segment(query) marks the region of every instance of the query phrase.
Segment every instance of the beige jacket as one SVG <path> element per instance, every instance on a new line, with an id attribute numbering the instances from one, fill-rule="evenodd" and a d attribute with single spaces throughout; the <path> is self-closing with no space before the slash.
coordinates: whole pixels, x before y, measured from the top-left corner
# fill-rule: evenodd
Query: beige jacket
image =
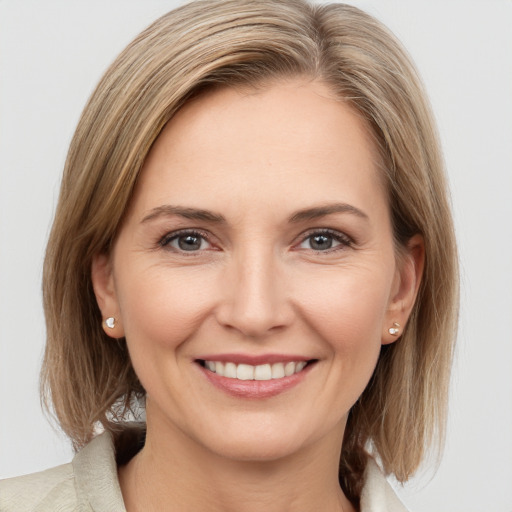
<path id="1" fill-rule="evenodd" d="M 111 434 L 103 433 L 94 439 L 75 456 L 72 462 L 42 472 L 0 481 L 0 512 L 126 512 L 117 476 L 117 466 L 113 440 Z M 375 462 L 371 460 L 367 467 L 364 486 L 361 498 L 361 512 L 408 512 L 396 495 Z"/>

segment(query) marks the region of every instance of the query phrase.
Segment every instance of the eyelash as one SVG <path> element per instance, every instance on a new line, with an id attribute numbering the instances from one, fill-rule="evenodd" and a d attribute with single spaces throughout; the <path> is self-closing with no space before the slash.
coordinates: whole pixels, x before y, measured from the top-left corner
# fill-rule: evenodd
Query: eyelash
<path id="1" fill-rule="evenodd" d="M 335 241 L 339 243 L 339 246 L 332 247 L 325 250 L 317 250 L 309 248 L 317 254 L 323 254 L 335 252 L 353 246 L 354 240 L 345 234 L 341 232 L 335 230 L 327 229 L 315 229 L 301 235 L 300 242 L 296 246 L 300 246 L 308 240 L 314 237 L 323 235 L 331 238 Z"/>
<path id="2" fill-rule="evenodd" d="M 300 241 L 293 246 L 300 249 L 299 246 L 315 236 L 326 236 L 332 238 L 334 241 L 339 243 L 339 245 L 325 250 L 316 250 L 312 248 L 308 249 L 318 254 L 323 254 L 335 252 L 353 246 L 354 241 L 350 237 L 343 233 L 335 230 L 327 229 L 316 229 L 300 235 Z M 189 236 L 198 238 L 212 245 L 210 234 L 203 231 L 191 229 L 185 229 L 165 234 L 158 242 L 158 246 L 168 250 L 173 250 L 179 253 L 186 254 L 189 256 L 199 253 L 202 249 L 188 251 L 186 250 L 170 246 L 173 241 L 177 240 L 181 237 Z"/>
<path id="3" fill-rule="evenodd" d="M 177 240 L 181 237 L 189 236 L 192 237 L 196 237 L 205 241 L 211 245 L 210 236 L 207 232 L 191 229 L 186 229 L 168 233 L 161 238 L 159 242 L 159 246 L 165 249 L 171 250 L 191 256 L 201 251 L 200 250 L 192 251 L 188 251 L 170 246 L 171 242 Z"/>

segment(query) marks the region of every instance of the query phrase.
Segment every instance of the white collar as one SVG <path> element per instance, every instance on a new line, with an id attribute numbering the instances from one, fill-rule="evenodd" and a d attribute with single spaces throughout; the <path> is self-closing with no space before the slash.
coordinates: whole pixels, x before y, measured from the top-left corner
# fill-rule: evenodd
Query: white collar
<path id="1" fill-rule="evenodd" d="M 89 505 L 89 510 L 96 512 L 126 512 L 118 479 L 116 458 L 113 438 L 111 434 L 105 432 L 95 438 L 75 456 L 72 462 L 78 495 L 78 502 Z M 374 459 L 370 459 L 365 470 L 365 480 L 361 496 L 360 512 L 408 512 L 404 506 L 398 498 Z M 142 431 L 141 425 L 136 425 L 135 430 Z M 133 423 L 128 430 L 134 430 Z"/>

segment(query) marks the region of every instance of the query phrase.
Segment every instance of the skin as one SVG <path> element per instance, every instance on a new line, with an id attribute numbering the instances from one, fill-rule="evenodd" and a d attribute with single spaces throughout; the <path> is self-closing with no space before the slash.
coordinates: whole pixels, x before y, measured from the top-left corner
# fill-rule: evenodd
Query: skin
<path id="1" fill-rule="evenodd" d="M 423 264 L 423 247 L 420 237 L 413 238 L 397 263 L 386 194 L 377 166 L 377 155 L 363 122 L 349 106 L 335 99 L 323 83 L 296 79 L 250 90 L 224 89 L 207 94 L 187 104 L 166 126 L 147 157 L 131 205 L 111 254 L 95 256 L 92 273 L 97 300 L 104 317 L 115 316 L 117 326 L 107 334 L 117 338 L 125 336 L 136 373 L 147 391 L 147 440 L 144 449 L 119 471 L 121 487 L 128 511 L 146 510 L 271 511 L 354 510 L 338 485 L 338 463 L 347 414 L 367 384 L 376 365 L 381 345 L 397 341 L 388 331 L 394 321 L 404 326 L 415 300 Z M 196 360 L 207 354 L 294 354 L 315 360 L 298 384 L 273 396 L 262 399 L 232 395 L 213 386 Z M 209 211 L 224 221 L 207 218 L 189 218 L 169 212 L 169 205 Z M 198 244 L 191 252 L 179 248 L 192 230 Z M 318 208 L 341 204 L 350 206 L 321 216 Z M 307 209 L 316 209 L 316 216 L 296 215 Z"/>

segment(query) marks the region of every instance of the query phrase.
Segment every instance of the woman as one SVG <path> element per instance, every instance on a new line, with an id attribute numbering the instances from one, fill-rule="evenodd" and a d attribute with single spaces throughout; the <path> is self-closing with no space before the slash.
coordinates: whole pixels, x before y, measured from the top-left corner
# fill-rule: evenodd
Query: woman
<path id="1" fill-rule="evenodd" d="M 71 465 L 1 483 L 1 510 L 255 510 L 404 510 L 379 470 L 405 481 L 416 469 L 431 443 L 442 440 L 448 377 L 453 349 L 457 296 L 456 252 L 441 159 L 432 119 L 420 83 L 404 51 L 379 23 L 355 8 L 339 4 L 315 6 L 299 1 L 230 1 L 193 2 L 164 16 L 135 39 L 109 69 L 87 105 L 71 145 L 45 264 L 44 291 L 48 336 L 43 373 L 44 390 L 61 425 L 79 451 Z M 143 407 L 146 423 L 128 423 Z"/>

